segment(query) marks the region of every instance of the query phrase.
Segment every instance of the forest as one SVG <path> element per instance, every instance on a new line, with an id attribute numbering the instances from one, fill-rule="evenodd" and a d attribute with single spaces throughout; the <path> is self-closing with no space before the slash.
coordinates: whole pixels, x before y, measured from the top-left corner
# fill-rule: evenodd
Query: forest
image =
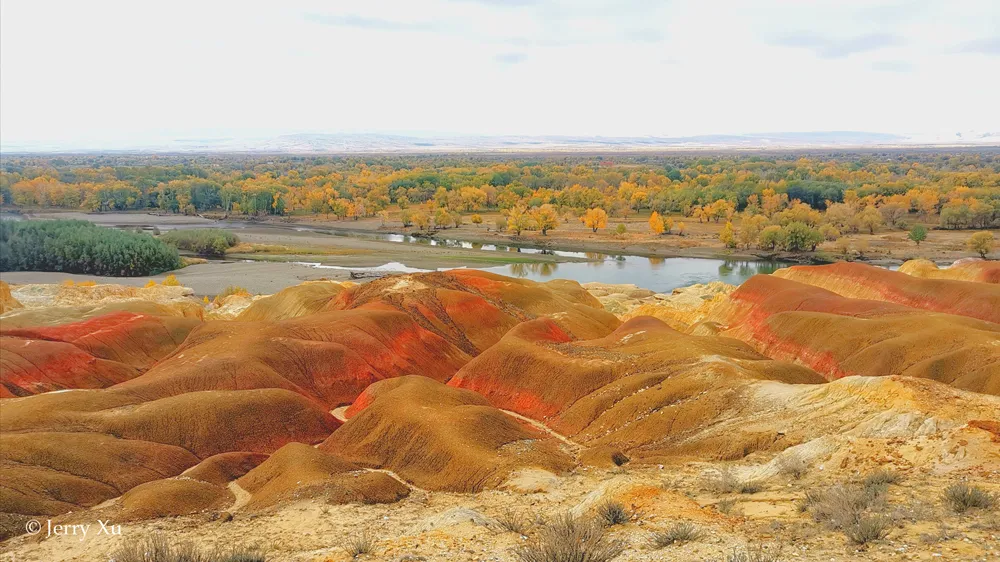
<path id="1" fill-rule="evenodd" d="M 946 229 L 990 229 L 1000 224 L 1000 153 L 994 150 L 945 152 L 914 151 L 748 154 L 691 154 L 541 155 L 526 156 L 476 155 L 293 156 L 289 155 L 107 155 L 19 156 L 5 158 L 0 173 L 0 196 L 5 209 L 59 208 L 92 211 L 144 211 L 253 217 L 315 214 L 342 220 L 376 217 L 423 229 L 483 221 L 478 212 L 501 212 L 495 228 L 519 234 L 525 229 L 545 233 L 567 220 L 579 220 L 596 232 L 612 218 L 649 213 L 649 229 L 656 234 L 683 233 L 684 220 L 725 224 L 720 237 L 729 247 L 811 249 L 824 240 L 835 241 L 843 234 L 909 228 L 916 222 Z M 919 243 L 921 225 L 910 235 Z"/>
<path id="2" fill-rule="evenodd" d="M 72 220 L 53 220 L 49 221 L 0 221 L 0 271 L 49 271 L 126 277 L 152 275 L 179 268 L 182 264 L 177 249 L 150 235 L 100 227 L 86 221 Z"/>

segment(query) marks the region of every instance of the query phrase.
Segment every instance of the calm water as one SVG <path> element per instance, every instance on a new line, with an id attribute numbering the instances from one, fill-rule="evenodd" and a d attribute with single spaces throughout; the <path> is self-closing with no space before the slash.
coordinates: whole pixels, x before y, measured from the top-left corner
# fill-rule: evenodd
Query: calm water
<path id="1" fill-rule="evenodd" d="M 540 281 L 556 279 L 571 279 L 582 283 L 595 282 L 618 284 L 632 284 L 658 292 L 669 292 L 676 288 L 701 283 L 717 281 L 738 285 L 757 273 L 769 273 L 792 264 L 777 262 L 720 260 L 696 258 L 649 258 L 637 256 L 623 256 L 594 262 L 574 262 L 515 264 L 489 268 L 485 270 L 500 274 Z"/>

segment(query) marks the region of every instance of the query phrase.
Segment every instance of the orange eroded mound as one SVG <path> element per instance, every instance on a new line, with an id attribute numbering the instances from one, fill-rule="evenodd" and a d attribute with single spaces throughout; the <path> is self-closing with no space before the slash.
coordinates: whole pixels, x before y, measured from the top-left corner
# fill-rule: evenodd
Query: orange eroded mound
<path id="1" fill-rule="evenodd" d="M 240 321 L 276 321 L 303 316 L 320 311 L 346 287 L 340 283 L 325 281 L 315 281 L 293 286 L 284 289 L 273 295 L 256 300 L 235 318 Z"/>
<path id="2" fill-rule="evenodd" d="M 933 262 L 923 259 L 909 260 L 901 265 L 899 272 L 915 277 L 938 279 L 949 279 L 985 283 L 1000 284 L 1000 261 L 992 261 L 970 258 L 955 261 L 950 267 L 942 269 Z"/>
<path id="3" fill-rule="evenodd" d="M 269 458 L 267 454 L 246 452 L 229 452 L 214 455 L 205 459 L 197 465 L 185 471 L 182 476 L 218 485 L 224 485 L 242 476 Z"/>
<path id="4" fill-rule="evenodd" d="M 227 452 L 269 453 L 292 441 L 315 443 L 326 437 L 339 423 L 324 408 L 300 394 L 280 389 L 193 392 L 146 402 L 121 388 L 44 394 L 3 401 L 2 432 L 5 482 L 15 482 L 0 489 L 0 510 L 26 514 L 64 512 L 79 506 L 89 506 L 116 496 L 142 483 L 178 475 L 207 457 Z M 43 477 L 67 482 L 53 486 L 31 484 L 33 478 Z"/>
<path id="5" fill-rule="evenodd" d="M 268 459 L 236 481 L 236 485 L 252 495 L 246 505 L 247 509 L 259 509 L 295 499 L 322 496 L 330 503 L 391 503 L 409 495 L 409 488 L 389 475 L 378 472 L 368 472 L 356 465 L 310 446 L 299 443 L 290 443 L 277 451 Z"/>
<path id="6" fill-rule="evenodd" d="M 0 467 L 0 512 L 19 513 L 29 515 L 53 515 L 95 505 L 115 497 L 139 484 L 177 474 L 198 461 L 197 457 L 180 447 L 144 441 L 129 440 L 96 433 L 69 433 L 56 430 L 15 432 L 8 431 L 6 420 L 11 403 L 4 403 L 4 430 L 0 437 L 3 455 Z"/>
<path id="7" fill-rule="evenodd" d="M 776 271 L 773 275 L 826 289 L 845 297 L 885 301 L 928 310 L 972 317 L 996 323 L 1000 322 L 1000 285 L 941 279 L 927 279 L 917 278 L 882 268 L 858 263 L 840 262 L 834 264 L 819 266 L 794 266 Z"/>
<path id="8" fill-rule="evenodd" d="M 224 487 L 201 481 L 182 477 L 158 480 L 142 484 L 130 490 L 122 496 L 119 502 L 119 510 L 115 517 L 116 521 L 132 521 L 162 517 L 186 515 L 213 510 L 220 510 L 232 505 L 235 498 L 233 494 Z"/>
<path id="9" fill-rule="evenodd" d="M 202 390 L 238 390 L 258 388 L 281 388 L 294 391 L 315 400 L 331 409 L 352 402 L 364 388 L 376 380 L 417 373 L 443 382 L 469 360 L 468 356 L 434 333 L 423 328 L 399 311 L 367 309 L 325 312 L 277 322 L 210 321 L 199 327 L 175 353 L 142 376 L 122 384 L 119 388 L 143 397 L 147 400 Z"/>
<path id="10" fill-rule="evenodd" d="M 769 275 L 756 275 L 732 293 L 730 302 L 714 311 L 712 317 L 728 327 L 724 334 L 747 342 L 766 355 L 807 365 L 831 380 L 850 375 L 886 376 L 899 375 L 933 379 L 972 391 L 1000 394 L 1000 325 L 967 317 L 926 311 L 888 302 L 847 298 L 821 288 Z"/>
<path id="11" fill-rule="evenodd" d="M 23 396 L 54 390 L 78 388 L 101 388 L 133 378 L 173 351 L 201 321 L 196 319 L 175 317 L 158 317 L 122 311 L 60 326 L 26 328 L 0 328 L 0 397 Z"/>
<path id="12" fill-rule="evenodd" d="M 450 387 L 423 377 L 400 377 L 379 382 L 369 387 L 359 400 L 366 405 L 319 446 L 323 450 L 363 466 L 388 469 L 422 488 L 468 492 L 499 486 L 516 469 L 531 467 L 557 472 L 569 469 L 573 463 L 569 455 L 563 452 L 555 439 L 489 405 L 486 399 L 471 391 Z"/>
<path id="13" fill-rule="evenodd" d="M 555 327 L 544 318 L 526 323 L 511 331 L 501 342 L 470 362 L 448 384 L 474 390 L 486 396 L 493 405 L 544 421 L 552 429 L 598 451 L 624 450 L 629 457 L 654 458 L 667 454 L 716 447 L 715 456 L 730 458 L 730 442 L 708 445 L 691 438 L 709 423 L 739 408 L 738 390 L 754 379 L 776 380 L 788 383 L 822 383 L 824 379 L 811 370 L 789 363 L 770 360 L 740 341 L 728 338 L 682 334 L 653 317 L 640 317 L 628 321 L 608 337 L 570 343 L 552 331 Z"/>
<path id="14" fill-rule="evenodd" d="M 571 337 L 584 339 L 604 336 L 619 325 L 618 318 L 604 310 L 600 303 L 577 283 L 563 280 L 542 283 L 506 277 L 477 270 L 451 270 L 451 271 L 392 276 L 346 290 L 330 303 L 329 309 L 392 309 L 404 311 L 423 327 L 438 334 L 469 354 L 475 355 L 497 342 L 510 329 L 520 322 L 542 316 L 549 316 Z"/>

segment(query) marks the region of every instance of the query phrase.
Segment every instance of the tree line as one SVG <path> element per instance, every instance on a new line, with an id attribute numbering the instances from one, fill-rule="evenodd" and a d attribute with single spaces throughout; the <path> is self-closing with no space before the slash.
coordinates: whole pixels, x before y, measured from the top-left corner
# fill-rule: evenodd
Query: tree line
<path id="1" fill-rule="evenodd" d="M 909 219 L 938 224 L 942 228 L 991 228 L 1000 225 L 1000 156 L 992 152 L 896 153 L 747 156 L 677 156 L 627 155 L 611 157 L 569 156 L 530 158 L 388 156 L 384 157 L 206 156 L 81 156 L 5 158 L 0 175 L 0 198 L 5 206 L 46 207 L 100 211 L 144 210 L 191 214 L 213 212 L 241 216 L 319 214 L 345 220 L 376 216 L 399 208 L 404 223 L 442 228 L 463 220 L 462 214 L 501 210 L 516 227 L 539 225 L 540 209 L 545 207 L 543 223 L 548 224 L 549 209 L 558 218 L 586 219 L 588 211 L 600 208 L 610 217 L 626 218 L 640 212 L 685 216 L 698 221 L 732 221 L 747 211 L 771 217 L 780 212 L 800 215 L 796 221 L 816 228 L 815 215 L 843 232 L 898 227 Z"/>

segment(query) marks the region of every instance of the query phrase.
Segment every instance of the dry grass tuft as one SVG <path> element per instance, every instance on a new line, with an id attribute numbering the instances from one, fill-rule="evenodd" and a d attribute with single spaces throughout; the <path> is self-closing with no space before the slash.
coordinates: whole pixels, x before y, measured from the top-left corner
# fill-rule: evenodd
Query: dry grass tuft
<path id="1" fill-rule="evenodd" d="M 804 459 L 798 455 L 789 454 L 781 458 L 778 463 L 778 467 L 779 473 L 790 477 L 797 480 L 803 477 L 808 470 L 808 465 Z"/>
<path id="2" fill-rule="evenodd" d="M 860 545 L 864 545 L 870 542 L 886 538 L 889 534 L 892 523 L 890 518 L 882 515 L 863 515 L 856 522 L 844 528 L 844 532 L 849 539 L 856 544 Z"/>
<path id="3" fill-rule="evenodd" d="M 521 562 L 607 562 L 619 556 L 625 549 L 620 541 L 608 539 L 602 526 L 592 521 L 578 519 L 566 514 L 556 518 L 540 529 L 537 535 L 515 553 Z"/>
<path id="4" fill-rule="evenodd" d="M 723 470 L 720 475 L 713 483 L 713 488 L 720 493 L 733 493 L 752 494 L 757 493 L 765 489 L 763 480 L 746 480 L 738 477 L 731 470 Z"/>
<path id="5" fill-rule="evenodd" d="M 701 531 L 693 524 L 689 522 L 682 522 L 674 525 L 665 531 L 656 531 L 652 533 L 651 540 L 654 547 L 661 549 L 674 544 L 698 540 L 701 536 Z"/>
<path id="6" fill-rule="evenodd" d="M 945 500 L 956 513 L 964 513 L 971 509 L 980 509 L 989 510 L 994 508 L 998 499 L 978 486 L 973 486 L 963 483 L 957 483 L 950 486 L 945 490 L 944 495 Z"/>
<path id="7" fill-rule="evenodd" d="M 725 559 L 726 562 L 779 562 L 780 548 L 769 548 L 760 543 L 755 545 L 748 545 L 741 549 L 736 547 Z"/>
<path id="8" fill-rule="evenodd" d="M 363 555 L 371 554 L 375 551 L 376 540 L 374 536 L 370 531 L 366 530 L 360 534 L 349 538 L 345 547 L 347 554 L 353 558 L 357 558 Z"/>
<path id="9" fill-rule="evenodd" d="M 210 552 L 202 551 L 189 542 L 173 544 L 167 537 L 160 535 L 154 535 L 140 540 L 127 542 L 111 553 L 110 559 L 116 562 L 266 562 L 266 556 L 256 550 L 237 547 L 228 549 L 218 549 Z"/>
<path id="10" fill-rule="evenodd" d="M 626 523 L 632 519 L 632 514 L 626 509 L 624 505 L 616 501 L 609 501 L 598 506 L 597 511 L 598 515 L 605 525 L 612 526 Z"/>
<path id="11" fill-rule="evenodd" d="M 527 531 L 530 527 L 530 523 L 525 515 L 510 509 L 504 509 L 495 519 L 498 527 L 504 531 L 511 532 L 521 535 L 525 535 Z"/>

